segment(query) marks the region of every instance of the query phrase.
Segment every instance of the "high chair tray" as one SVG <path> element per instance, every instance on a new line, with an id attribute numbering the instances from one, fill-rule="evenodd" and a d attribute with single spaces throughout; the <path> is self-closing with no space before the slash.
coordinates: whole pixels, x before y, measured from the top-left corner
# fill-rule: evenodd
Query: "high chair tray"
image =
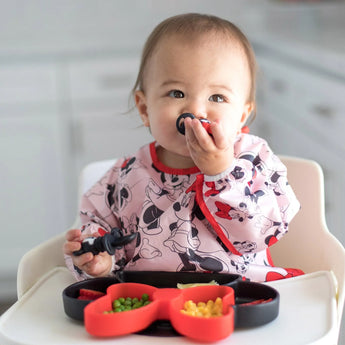
<path id="1" fill-rule="evenodd" d="M 108 277 L 89 279 L 75 283 L 65 288 L 62 295 L 64 304 L 64 308 L 67 315 L 74 319 L 84 321 L 84 307 L 91 302 L 90 300 L 78 300 L 77 298 L 81 289 L 94 290 L 105 293 L 108 287 L 114 284 L 123 283 L 140 283 L 159 288 L 176 288 L 178 284 L 197 283 L 208 283 L 215 281 L 221 285 L 225 285 L 232 286 L 242 279 L 240 275 L 230 274 L 180 272 L 177 274 L 173 272 L 163 272 L 131 271 L 120 271 L 122 272 L 117 272 L 116 277 Z"/>
<path id="2" fill-rule="evenodd" d="M 184 335 L 202 341 L 212 342 L 229 336 L 235 328 L 244 328 L 261 326 L 274 320 L 279 315 L 279 294 L 276 289 L 266 285 L 243 280 L 239 274 L 229 274 L 190 272 L 134 271 L 123 271 L 115 277 L 109 277 L 89 279 L 70 285 L 64 289 L 62 297 L 66 314 L 74 319 L 84 321 L 86 329 L 90 334 L 101 336 L 116 336 L 139 332 L 143 334 L 158 336 L 171 336 Z M 181 310 L 187 301 L 206 302 L 210 300 L 214 301 L 218 298 L 218 318 L 196 318 L 190 315 L 182 315 Z M 140 308 L 127 313 L 109 313 L 113 300 L 126 296 L 139 299 L 144 292 L 150 296 L 152 304 L 144 309 Z M 178 286 L 192 283 L 200 286 L 191 289 L 179 289 Z M 94 306 L 100 303 L 102 304 L 91 313 L 88 306 L 91 302 Z M 89 294 L 89 298 L 81 296 L 79 292 Z M 92 294 L 98 297 L 97 301 L 92 301 Z M 107 297 L 99 298 L 100 294 L 109 294 Z M 127 318 L 131 321 L 127 324 Z"/>
<path id="3" fill-rule="evenodd" d="M 114 344 L 165 344 L 197 344 L 186 337 L 156 337 L 138 334 L 125 335 L 114 338 L 99 338 L 90 336 L 86 331 L 83 324 L 70 318 L 65 314 L 61 300 L 61 294 L 65 287 L 75 282 L 69 271 L 64 268 L 56 268 L 48 273 L 39 281 L 16 303 L 0 317 L 0 345 L 17 345 L 21 344 L 32 345 L 61 345 Z M 282 345 L 305 344 L 336 344 L 336 310 L 335 287 L 332 275 L 328 272 L 317 272 L 303 276 L 267 283 L 280 292 L 280 309 L 279 316 L 271 322 L 260 327 L 236 330 L 228 337 L 216 343 L 218 344 L 241 345 L 251 344 L 262 345 L 278 344 Z"/>

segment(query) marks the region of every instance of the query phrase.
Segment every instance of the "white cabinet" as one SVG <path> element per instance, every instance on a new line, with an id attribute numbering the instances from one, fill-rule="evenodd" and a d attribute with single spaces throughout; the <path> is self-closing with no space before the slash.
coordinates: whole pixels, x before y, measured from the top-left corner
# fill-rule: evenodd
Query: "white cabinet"
<path id="1" fill-rule="evenodd" d="M 147 128 L 143 127 L 139 116 L 135 110 L 128 114 L 130 91 L 134 84 L 139 64 L 139 58 L 123 57 L 110 55 L 104 57 L 69 59 L 54 63 L 24 61 L 20 63 L 1 64 L 0 75 L 0 216 L 2 220 L 2 240 L 0 244 L 0 273 L 5 279 L 0 280 L 0 297 L 4 290 L 4 282 L 7 281 L 6 287 L 15 291 L 15 276 L 18 262 L 24 253 L 39 243 L 68 229 L 77 213 L 78 174 L 87 163 L 97 160 L 119 157 L 136 151 L 141 145 L 153 140 Z"/>
<path id="2" fill-rule="evenodd" d="M 22 255 L 32 247 L 60 232 L 64 228 L 63 185 L 58 147 L 58 128 L 57 117 L 55 113 L 35 114 L 21 116 L 17 113 L 5 118 L 1 118 L 0 133 L 0 179 L 1 183 L 0 198 L 1 227 L 4 240 L 0 242 L 0 272 L 16 270 L 17 264 Z"/>
<path id="3" fill-rule="evenodd" d="M 0 116 L 1 118 L 6 110 L 2 107 L 8 106 L 17 108 L 21 108 L 46 104 L 56 104 L 57 98 L 57 73 L 55 64 L 39 63 L 14 63 L 10 64 L 1 64 L 0 69 L 0 101 L 1 111 Z"/>
<path id="4" fill-rule="evenodd" d="M 18 262 L 24 253 L 41 242 L 66 229 L 65 189 L 63 175 L 63 157 L 61 129 L 61 121 L 57 104 L 57 82 L 55 65 L 46 64 L 34 65 L 10 64 L 1 66 L 0 77 L 0 205 L 1 230 L 0 253 L 0 297 L 10 293 L 15 294 L 15 277 Z"/>
<path id="5" fill-rule="evenodd" d="M 276 153 L 296 156 L 313 159 L 322 166 L 325 177 L 326 217 L 329 228 L 344 245 L 345 237 L 342 228 L 343 221 L 342 214 L 342 208 L 345 203 L 345 196 L 344 192 L 345 146 L 343 135 L 345 128 L 345 79 L 317 69 L 311 71 L 305 66 L 291 62 L 260 55 L 258 59 L 260 67 L 260 76 L 258 84 L 259 91 L 257 125 L 257 132 L 268 140 L 272 148 Z"/>
<path id="6" fill-rule="evenodd" d="M 117 157 L 134 152 L 142 145 L 153 140 L 146 128 L 142 126 L 140 118 L 136 111 L 129 112 L 130 108 L 129 99 L 130 93 L 135 81 L 139 63 L 138 58 L 112 56 L 108 58 L 99 58 L 91 60 L 78 61 L 77 63 L 70 63 L 68 67 L 69 75 L 71 114 L 73 124 L 75 160 L 77 171 L 81 169 L 84 165 L 92 161 Z"/>

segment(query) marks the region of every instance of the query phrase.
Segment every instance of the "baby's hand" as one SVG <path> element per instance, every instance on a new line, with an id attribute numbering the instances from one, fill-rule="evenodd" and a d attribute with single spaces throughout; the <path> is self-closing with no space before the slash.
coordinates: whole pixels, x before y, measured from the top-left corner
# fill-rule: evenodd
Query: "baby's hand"
<path id="1" fill-rule="evenodd" d="M 81 230 L 77 229 L 71 229 L 66 234 L 66 241 L 63 247 L 64 254 L 71 256 L 73 264 L 89 275 L 96 277 L 104 276 L 108 275 L 111 270 L 112 264 L 112 257 L 106 252 L 99 253 L 98 255 L 93 255 L 92 253 L 88 252 L 79 256 L 74 256 L 72 252 L 80 250 L 81 246 L 81 242 L 87 237 L 82 235 Z M 100 236 L 99 233 L 95 233 L 90 236 L 95 237 Z"/>
<path id="2" fill-rule="evenodd" d="M 186 118 L 184 122 L 186 133 L 186 137 L 187 143 L 191 157 L 202 173 L 213 176 L 218 174 L 228 169 L 232 163 L 234 156 L 233 142 L 225 136 L 224 132 L 221 126 L 218 122 L 212 122 L 210 126 L 212 133 L 212 138 L 203 127 L 199 120 L 195 119 Z"/>

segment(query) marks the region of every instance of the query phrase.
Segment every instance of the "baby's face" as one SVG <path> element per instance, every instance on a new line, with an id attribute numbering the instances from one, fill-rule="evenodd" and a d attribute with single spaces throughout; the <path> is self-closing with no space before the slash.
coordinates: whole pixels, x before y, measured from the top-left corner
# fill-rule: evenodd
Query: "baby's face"
<path id="1" fill-rule="evenodd" d="M 227 136 L 233 140 L 239 132 L 251 110 L 251 105 L 247 101 L 250 85 L 250 78 L 247 58 L 237 42 L 221 39 L 217 40 L 213 35 L 207 35 L 191 42 L 176 34 L 161 41 L 150 59 L 144 74 L 144 91 L 137 94 L 137 105 L 145 126 L 150 126 L 151 133 L 160 146 L 171 153 L 189 158 L 185 137 L 178 132 L 175 125 L 178 116 L 184 113 L 192 113 L 198 118 L 206 118 L 212 122 L 216 120 L 220 122 Z"/>

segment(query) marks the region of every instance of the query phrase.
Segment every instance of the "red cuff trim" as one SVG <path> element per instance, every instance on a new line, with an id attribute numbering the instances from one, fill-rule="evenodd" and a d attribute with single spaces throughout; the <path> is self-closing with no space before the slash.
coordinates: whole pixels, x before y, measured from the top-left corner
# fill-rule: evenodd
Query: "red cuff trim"
<path id="1" fill-rule="evenodd" d="M 196 179 L 196 200 L 199 206 L 203 213 L 210 223 L 222 242 L 233 254 L 241 256 L 243 255 L 235 249 L 235 248 L 230 241 L 225 235 L 221 228 L 207 207 L 203 197 L 203 189 L 204 175 L 200 174 L 199 174 Z"/>
<path id="2" fill-rule="evenodd" d="M 186 169 L 177 169 L 169 167 L 165 165 L 161 162 L 159 161 L 156 150 L 156 142 L 152 142 L 151 144 L 150 142 L 150 150 L 151 158 L 155 167 L 160 171 L 163 172 L 174 175 L 189 175 L 194 174 L 200 172 L 199 168 L 195 166 L 195 167 L 190 168 Z"/>

